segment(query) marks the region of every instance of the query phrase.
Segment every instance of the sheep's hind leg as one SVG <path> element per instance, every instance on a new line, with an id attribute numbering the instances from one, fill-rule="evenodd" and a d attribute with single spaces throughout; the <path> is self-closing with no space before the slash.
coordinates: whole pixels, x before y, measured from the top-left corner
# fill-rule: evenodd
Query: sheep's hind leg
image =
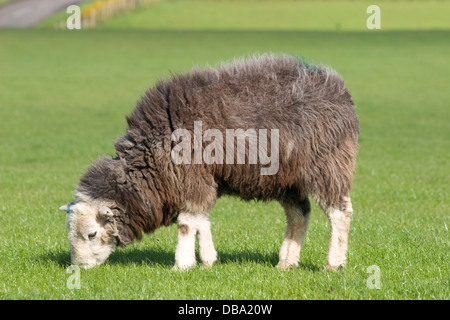
<path id="1" fill-rule="evenodd" d="M 279 256 L 279 261 L 277 268 L 284 270 L 298 266 L 300 257 L 301 248 L 307 228 L 309 218 L 311 209 L 309 200 L 306 198 L 300 202 L 284 201 L 280 202 L 285 211 L 287 226 L 285 236 L 280 249 Z"/>
<path id="2" fill-rule="evenodd" d="M 331 228 L 331 233 L 328 252 L 326 269 L 331 270 L 336 270 L 346 265 L 346 255 L 348 248 L 348 236 L 352 214 L 353 212 L 352 205 L 349 197 L 343 197 L 338 208 L 332 207 L 328 207 L 324 210 L 329 220 Z"/>

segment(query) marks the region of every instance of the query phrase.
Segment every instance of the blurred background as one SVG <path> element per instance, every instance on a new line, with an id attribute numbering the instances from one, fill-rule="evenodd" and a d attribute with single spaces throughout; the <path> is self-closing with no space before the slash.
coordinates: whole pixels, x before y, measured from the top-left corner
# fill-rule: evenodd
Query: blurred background
<path id="1" fill-rule="evenodd" d="M 343 76 L 353 96 L 361 127 L 360 149 L 352 199 L 355 213 L 352 225 L 349 263 L 351 267 L 337 281 L 341 289 L 329 290 L 327 276 L 316 272 L 326 259 L 328 228 L 323 214 L 313 214 L 307 236 L 308 249 L 302 253 L 303 289 L 291 275 L 284 276 L 283 289 L 276 287 L 280 277 L 266 271 L 264 286 L 254 278 L 249 286 L 257 289 L 249 296 L 258 299 L 287 298 L 449 298 L 448 239 L 449 212 L 450 86 L 450 1 L 402 0 L 377 1 L 211 0 L 103 0 L 96 1 L 36 0 L 0 0 L 0 270 L 0 296 L 8 298 L 121 298 L 150 298 L 249 297 L 241 278 L 223 277 L 202 280 L 202 284 L 188 292 L 172 290 L 164 277 L 153 283 L 154 287 L 141 292 L 139 280 L 128 279 L 129 289 L 94 290 L 64 293 L 55 283 L 64 283 L 68 257 L 68 247 L 64 216 L 56 211 L 59 206 L 72 200 L 72 193 L 80 176 L 100 154 L 114 155 L 113 142 L 126 131 L 125 116 L 131 112 L 139 98 L 157 79 L 167 77 L 173 72 L 187 72 L 195 65 L 204 66 L 264 52 L 287 53 L 302 56 L 309 63 L 327 63 Z M 267 237 L 234 237 L 240 229 L 234 230 L 231 217 L 242 219 L 242 212 L 255 211 L 254 206 L 235 199 L 220 199 L 212 213 L 213 228 L 229 230 L 214 235 L 220 252 L 252 248 L 263 261 L 275 261 L 279 241 L 284 231 L 283 214 L 280 207 L 257 207 L 263 219 L 245 220 L 246 230 L 265 230 Z M 364 287 L 365 267 L 374 264 L 379 265 L 386 280 L 382 290 L 369 291 Z M 165 232 L 175 239 L 174 229 L 155 233 L 163 252 L 171 258 L 174 245 Z M 141 262 L 134 253 L 156 244 L 146 239 L 121 257 Z M 67 26 L 74 23 L 76 11 L 67 12 L 68 5 L 79 5 L 80 29 L 69 30 Z M 380 9 L 379 16 L 374 18 L 367 8 L 375 3 Z M 93 287 L 103 288 L 102 278 L 91 277 Z M 379 20 L 380 29 L 368 29 L 368 21 Z M 115 277 L 121 277 L 120 270 L 110 270 Z"/>

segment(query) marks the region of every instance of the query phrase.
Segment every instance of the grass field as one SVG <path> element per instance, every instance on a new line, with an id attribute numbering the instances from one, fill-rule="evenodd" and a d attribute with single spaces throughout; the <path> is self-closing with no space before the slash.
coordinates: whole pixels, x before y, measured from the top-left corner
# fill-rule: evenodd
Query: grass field
<path id="1" fill-rule="evenodd" d="M 310 30 L 337 31 L 366 31 L 367 7 L 374 2 L 368 0 L 350 1 L 323 1 L 309 0 L 305 1 L 285 0 L 242 0 L 236 5 L 236 1 L 166 0 L 151 4 L 144 10 L 138 10 L 125 15 L 120 15 L 99 25 L 100 28 L 113 29 L 124 29 L 203 30 Z M 435 0 L 415 1 L 402 1 L 380 0 L 376 2 L 382 12 L 382 30 L 442 30 L 450 29 L 450 1 Z M 41 23 L 40 27 L 48 27 L 67 18 L 67 14 L 63 12 Z"/>
<path id="2" fill-rule="evenodd" d="M 448 86 L 450 82 L 450 31 L 397 31 L 357 32 L 258 30 L 129 30 L 105 27 L 81 32 L 57 31 L 44 28 L 25 30 L 0 30 L 0 299 L 450 299 L 449 243 L 450 207 L 449 203 L 450 97 Z M 278 203 L 247 203 L 234 198 L 220 198 L 211 214 L 213 237 L 219 256 L 219 262 L 211 269 L 199 267 L 183 273 L 172 271 L 176 241 L 176 227 L 163 228 L 126 248 L 117 250 L 103 266 L 81 272 L 81 288 L 71 290 L 66 285 L 70 275 L 66 270 L 70 265 L 65 215 L 56 208 L 72 200 L 72 192 L 79 177 L 100 154 L 114 154 L 113 141 L 126 130 L 125 115 L 131 112 L 138 98 L 157 78 L 188 70 L 195 64 L 213 64 L 239 56 L 268 51 L 303 55 L 308 61 L 328 63 L 341 73 L 354 97 L 361 126 L 360 149 L 352 199 L 355 212 L 351 228 L 347 268 L 338 272 L 324 272 L 329 236 L 328 220 L 318 207 L 314 206 L 298 269 L 285 272 L 276 269 L 277 257 L 285 229 L 284 214 Z M 366 283 L 370 276 L 366 269 L 373 265 L 379 266 L 381 289 L 369 289 Z"/>
<path id="3" fill-rule="evenodd" d="M 261 1 L 256 0 L 244 1 L 238 5 L 231 1 L 214 1 L 191 0 L 187 1 L 179 1 L 175 7 L 171 1 L 161 2 L 151 6 L 151 10 L 142 10 L 107 21 L 102 26 L 106 28 L 165 29 L 196 29 L 257 30 L 334 30 L 353 31 L 366 29 L 367 7 L 374 2 L 364 1 Z M 407 2 L 377 1 L 382 11 L 383 30 L 450 29 L 449 11 L 450 7 L 450 1 L 431 1 Z M 228 16 L 225 20 L 224 13 Z"/>

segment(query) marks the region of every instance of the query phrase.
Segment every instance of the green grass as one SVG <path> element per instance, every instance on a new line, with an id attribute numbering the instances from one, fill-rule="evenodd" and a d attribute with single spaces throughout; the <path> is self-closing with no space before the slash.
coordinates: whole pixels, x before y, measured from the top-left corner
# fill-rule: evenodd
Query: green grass
<path id="1" fill-rule="evenodd" d="M 0 42 L 8 44 L 0 50 L 1 65 L 0 158 L 0 298 L 150 298 L 299 299 L 320 298 L 429 299 L 449 297 L 448 243 L 449 183 L 448 151 L 450 134 L 448 125 L 450 96 L 446 90 L 450 72 L 446 57 L 450 52 L 447 32 L 357 34 L 353 33 L 278 32 L 116 32 L 94 31 L 77 33 L 45 31 L 10 31 L 0 32 Z M 105 266 L 82 272 L 82 289 L 72 291 L 67 288 L 69 257 L 64 214 L 57 210 L 58 206 L 71 200 L 71 193 L 79 176 L 99 154 L 113 154 L 113 140 L 125 130 L 124 116 L 131 111 L 137 98 L 158 77 L 169 72 L 187 70 L 194 63 L 212 63 L 256 51 L 288 51 L 328 63 L 341 72 L 354 94 L 362 129 L 361 144 L 354 190 L 352 195 L 355 211 L 350 238 L 349 263 L 347 269 L 336 273 L 321 272 L 325 264 L 329 230 L 325 216 L 314 206 L 299 269 L 282 273 L 274 268 L 284 229 L 284 218 L 280 205 L 245 203 L 232 198 L 220 199 L 212 213 L 213 233 L 220 260 L 212 269 L 197 268 L 182 274 L 171 271 L 177 232 L 174 227 L 161 229 L 141 242 L 116 252 Z M 366 267 L 377 264 L 381 269 L 382 290 L 368 290 Z"/>
<path id="2" fill-rule="evenodd" d="M 181 29 L 202 30 L 206 29 L 223 30 L 295 30 L 358 31 L 367 30 L 366 21 L 370 14 L 366 13 L 367 7 L 372 4 L 378 4 L 381 10 L 382 30 L 399 30 L 450 29 L 450 1 L 401 1 L 381 0 L 374 3 L 370 1 L 260 1 L 257 0 L 237 1 L 165 0 L 139 9 L 129 14 L 122 15 L 103 23 L 98 27 L 110 29 L 162 29 L 177 30 Z M 62 13 L 42 23 L 41 26 L 53 26 L 53 24 L 67 19 L 68 14 Z"/>
<path id="3" fill-rule="evenodd" d="M 449 206 L 450 95 L 448 91 L 450 80 L 450 31 L 349 32 L 201 30 L 93 30 L 77 32 L 36 29 L 32 30 L 0 30 L 0 218 L 0 299 L 450 299 L 449 248 Z M 172 271 L 176 241 L 176 227 L 161 228 L 138 243 L 116 251 L 105 264 L 97 268 L 81 271 L 81 289 L 69 290 L 66 284 L 70 275 L 66 271 L 70 264 L 65 214 L 58 210 L 59 206 L 72 200 L 72 193 L 79 177 L 100 154 L 114 154 L 113 142 L 126 128 L 125 116 L 131 111 L 142 93 L 160 77 L 190 69 L 193 64 L 211 64 L 259 51 L 286 52 L 303 56 L 310 62 L 325 62 L 340 72 L 354 96 L 361 127 L 360 149 L 352 199 L 355 212 L 351 228 L 347 268 L 338 272 L 324 272 L 329 236 L 329 225 L 324 214 L 314 205 L 299 267 L 285 273 L 274 268 L 285 229 L 283 210 L 277 203 L 247 203 L 234 198 L 221 198 L 211 213 L 213 237 L 219 256 L 218 264 L 209 269 L 198 267 L 183 273 Z M 366 271 L 373 264 L 381 269 L 381 289 L 369 289 L 365 283 L 370 275 Z"/>

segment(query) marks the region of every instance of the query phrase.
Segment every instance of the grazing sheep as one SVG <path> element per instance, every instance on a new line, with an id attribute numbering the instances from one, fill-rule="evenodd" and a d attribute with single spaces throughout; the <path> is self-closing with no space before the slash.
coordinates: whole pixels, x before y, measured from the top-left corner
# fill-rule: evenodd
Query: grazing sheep
<path id="1" fill-rule="evenodd" d="M 237 195 L 244 199 L 277 200 L 285 210 L 287 229 L 279 254 L 278 268 L 287 269 L 298 265 L 301 248 L 311 210 L 308 195 L 312 196 L 324 210 L 332 226 L 326 268 L 335 270 L 346 263 L 347 242 L 352 209 L 349 195 L 358 147 L 359 126 L 351 97 L 341 77 L 329 67 L 310 66 L 293 56 L 267 54 L 203 70 L 196 68 L 192 72 L 160 81 L 146 92 L 132 114 L 127 117 L 128 127 L 126 135 L 115 142 L 116 158 L 101 157 L 82 178 L 75 194 L 75 201 L 60 208 L 68 213 L 67 217 L 72 263 L 88 268 L 103 263 L 118 245 L 124 246 L 163 225 L 178 224 L 178 239 L 175 255 L 175 269 L 186 269 L 195 265 L 195 242 L 198 237 L 200 258 L 205 265 L 212 265 L 217 259 L 210 229 L 209 213 L 218 197 L 225 194 Z M 226 155 L 219 148 L 224 136 L 228 142 L 243 138 L 245 146 L 226 148 Z M 253 156 L 250 141 L 258 131 L 258 154 Z M 268 163 L 261 160 L 270 153 L 272 172 L 264 172 Z M 226 135 L 235 132 L 231 139 Z"/>

